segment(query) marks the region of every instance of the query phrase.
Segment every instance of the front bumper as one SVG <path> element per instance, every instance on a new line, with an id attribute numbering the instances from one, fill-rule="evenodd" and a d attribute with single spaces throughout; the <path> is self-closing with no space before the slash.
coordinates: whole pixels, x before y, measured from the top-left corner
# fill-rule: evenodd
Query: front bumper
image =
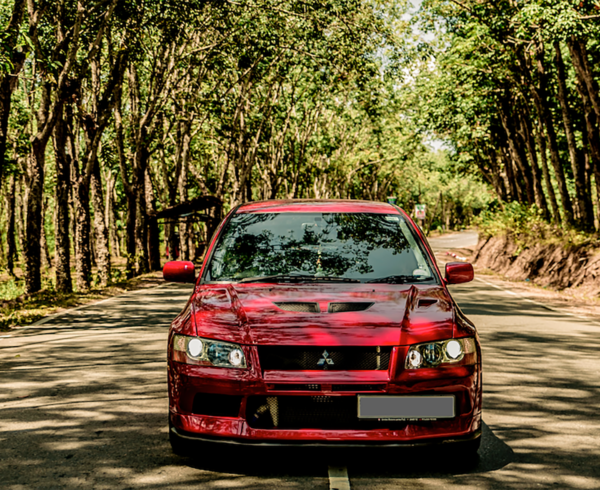
<path id="1" fill-rule="evenodd" d="M 363 446 L 409 446 L 466 441 L 478 438 L 481 430 L 481 385 L 480 366 L 458 367 L 440 370 L 405 371 L 391 379 L 387 371 L 312 371 L 255 373 L 251 370 L 234 370 L 196 366 L 169 362 L 170 418 L 173 434 L 182 439 L 252 445 L 334 445 L 358 447 Z M 453 395 L 456 401 L 456 416 L 451 419 L 396 421 L 382 421 L 378 424 L 352 423 L 347 427 L 317 427 L 309 421 L 305 426 L 275 427 L 258 426 L 251 420 L 248 411 L 255 399 L 269 397 L 323 397 L 350 397 L 356 399 L 357 393 L 383 395 Z M 236 400 L 237 408 L 226 415 L 202 412 L 194 402 L 204 394 L 224 395 Z M 335 387 L 356 385 L 362 389 L 355 391 L 334 391 Z M 301 387 L 319 386 L 319 391 L 307 391 Z M 360 391 L 367 385 L 371 391 Z M 287 385 L 298 389 L 284 389 Z"/>
<path id="2" fill-rule="evenodd" d="M 278 440 L 244 439 L 217 437 L 200 434 L 186 432 L 171 425 L 170 430 L 173 435 L 178 438 L 193 443 L 213 443 L 238 446 L 263 447 L 328 447 L 353 448 L 376 447 L 421 447 L 433 445 L 452 444 L 458 444 L 475 440 L 481 436 L 481 428 L 465 436 L 450 438 L 431 438 L 420 440 L 400 441 L 387 441 L 371 440 L 363 441 L 341 440 Z"/>

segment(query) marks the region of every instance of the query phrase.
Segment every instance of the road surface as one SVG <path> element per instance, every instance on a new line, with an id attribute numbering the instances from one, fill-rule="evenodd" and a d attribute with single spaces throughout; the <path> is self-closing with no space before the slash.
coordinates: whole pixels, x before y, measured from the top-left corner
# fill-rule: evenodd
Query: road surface
<path id="1" fill-rule="evenodd" d="M 484 358 L 484 439 L 477 467 L 455 467 L 430 451 L 326 450 L 268 450 L 228 449 L 191 461 L 172 455 L 167 437 L 167 409 L 165 345 L 168 325 L 190 295 L 190 286 L 168 285 L 127 294 L 54 317 L 42 325 L 22 329 L 0 339 L 0 488 L 12 490 L 35 489 L 221 489 L 225 488 L 362 489 L 467 489 L 600 488 L 600 325 L 537 305 L 497 287 L 489 277 L 452 288 L 452 293 L 467 315 L 479 326 Z M 474 236 L 467 234 L 431 240 L 435 249 L 463 247 Z"/>

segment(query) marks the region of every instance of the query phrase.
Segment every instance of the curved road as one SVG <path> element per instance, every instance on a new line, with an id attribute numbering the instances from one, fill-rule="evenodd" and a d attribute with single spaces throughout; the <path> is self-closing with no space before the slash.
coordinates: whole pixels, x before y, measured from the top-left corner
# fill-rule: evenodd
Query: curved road
<path id="1" fill-rule="evenodd" d="M 459 489 L 600 488 L 600 386 L 600 325 L 536 305 L 500 288 L 487 278 L 451 288 L 455 299 L 480 329 L 484 356 L 484 441 L 477 466 L 471 468 L 452 465 L 430 450 L 412 451 L 268 450 L 226 449 L 190 461 L 172 455 L 167 438 L 167 410 L 165 344 L 168 325 L 189 296 L 191 286 L 168 285 L 127 294 L 51 318 L 42 325 L 21 329 L 0 338 L 0 489 L 94 489 L 290 488 L 305 489 Z M 430 240 L 436 250 L 469 246 L 474 239 L 472 232 Z"/>

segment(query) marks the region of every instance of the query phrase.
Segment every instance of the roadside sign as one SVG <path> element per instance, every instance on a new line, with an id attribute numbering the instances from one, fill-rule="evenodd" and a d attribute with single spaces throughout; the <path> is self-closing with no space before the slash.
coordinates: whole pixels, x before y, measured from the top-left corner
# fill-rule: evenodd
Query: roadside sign
<path id="1" fill-rule="evenodd" d="M 426 205 L 424 204 L 416 204 L 415 207 L 414 214 L 416 219 L 424 220 L 426 217 Z"/>

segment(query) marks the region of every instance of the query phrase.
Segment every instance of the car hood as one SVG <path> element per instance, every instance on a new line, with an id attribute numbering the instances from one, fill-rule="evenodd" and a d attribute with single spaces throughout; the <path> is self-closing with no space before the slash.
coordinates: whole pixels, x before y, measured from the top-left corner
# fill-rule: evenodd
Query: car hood
<path id="1" fill-rule="evenodd" d="M 345 284 L 261 284 L 209 285 L 197 286 L 192 301 L 192 315 L 197 336 L 246 344 L 261 345 L 279 345 L 342 346 L 346 345 L 381 346 L 405 345 L 449 338 L 453 336 L 454 304 L 444 287 L 432 285 Z M 373 304 L 363 311 L 328 312 L 329 303 L 358 303 Z M 297 312 L 284 310 L 275 303 L 292 303 L 318 303 L 319 312 Z"/>

